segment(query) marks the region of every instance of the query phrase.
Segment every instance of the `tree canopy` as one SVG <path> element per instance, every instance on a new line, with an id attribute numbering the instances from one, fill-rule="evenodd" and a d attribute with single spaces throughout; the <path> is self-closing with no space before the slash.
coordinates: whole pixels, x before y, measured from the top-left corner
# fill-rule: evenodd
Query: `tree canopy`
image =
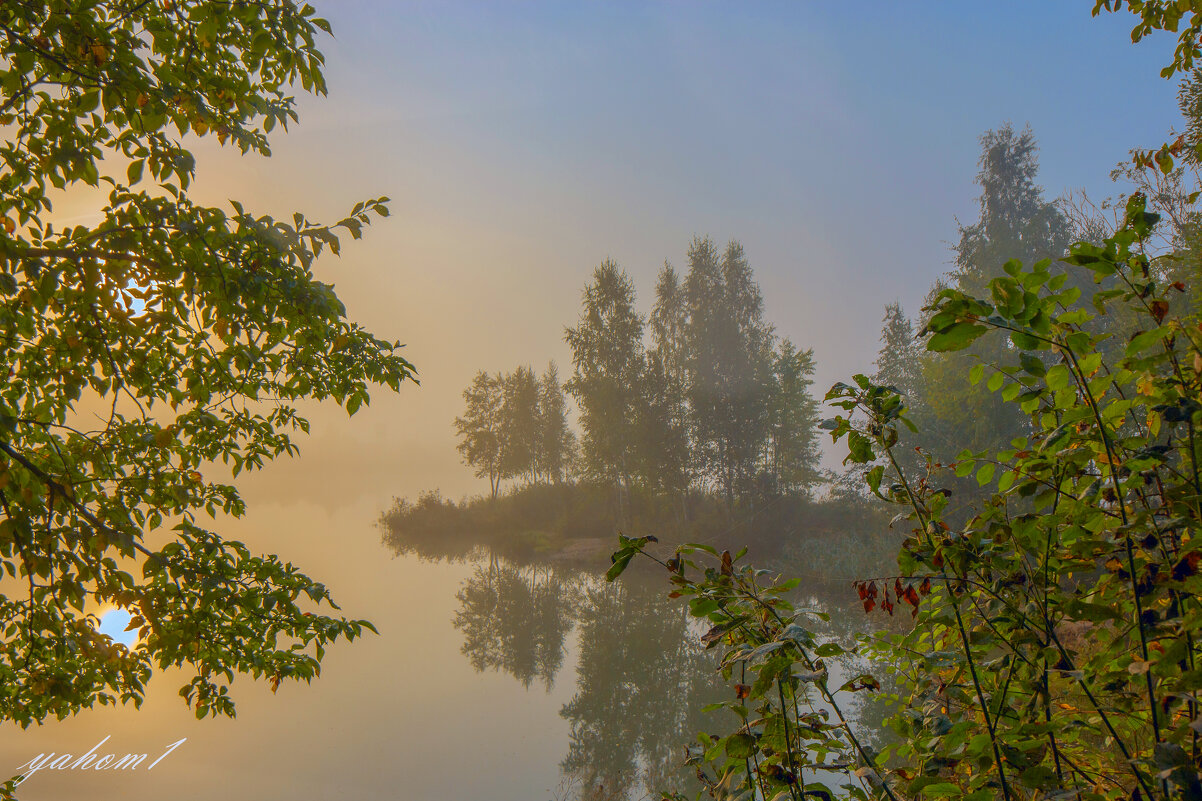
<path id="1" fill-rule="evenodd" d="M 354 638 L 369 623 L 314 614 L 330 597 L 328 590 L 276 556 L 262 556 L 205 528 L 202 518 L 242 514 L 245 506 L 230 478 L 296 449 L 292 436 L 310 427 L 294 404 L 303 399 L 332 399 L 352 414 L 367 401 L 372 384 L 397 389 L 414 371 L 397 349 L 349 320 L 332 287 L 315 279 L 311 266 L 324 249 L 339 252 L 339 235 L 359 237 L 371 214 L 386 215 L 385 197 L 358 204 L 333 227 L 296 215 L 285 221 L 254 214 L 233 200 L 228 209 L 204 207 L 188 198 L 196 162 L 189 148 L 198 138 L 213 137 L 246 153 L 269 154 L 268 133 L 297 119 L 292 86 L 324 95 L 323 60 L 315 39 L 330 27 L 310 7 L 285 0 L 250 2 L 33 1 L 0 6 L 0 124 L 6 132 L 0 151 L 0 360 L 9 375 L 0 392 L 0 567 L 9 579 L 0 600 L 0 716 L 25 725 L 99 703 L 140 702 L 152 668 L 183 667 L 183 696 L 199 716 L 235 712 L 227 686 L 239 672 L 280 681 L 315 677 L 326 645 L 341 637 Z M 141 639 L 129 650 L 96 631 L 94 613 L 103 604 L 129 609 Z M 90 186 L 102 200 L 94 223 L 62 225 L 54 217 L 54 202 Z"/>

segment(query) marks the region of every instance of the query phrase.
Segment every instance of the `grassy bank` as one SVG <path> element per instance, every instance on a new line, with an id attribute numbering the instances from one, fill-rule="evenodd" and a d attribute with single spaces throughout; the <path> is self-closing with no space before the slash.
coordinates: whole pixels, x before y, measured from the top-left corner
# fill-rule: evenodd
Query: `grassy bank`
<path id="1" fill-rule="evenodd" d="M 615 519 L 613 489 L 589 484 L 567 483 L 521 487 L 495 499 L 476 497 L 453 501 L 434 491 L 422 493 L 414 500 L 398 498 L 380 520 L 383 541 L 399 553 L 411 553 L 430 558 L 465 558 L 481 548 L 514 559 L 604 566 L 619 532 L 632 536 L 655 535 L 667 548 L 682 542 L 703 542 L 725 547 L 735 542 L 746 546 L 761 559 L 810 563 L 826 576 L 859 577 L 888 570 L 900 536 L 888 528 L 887 509 L 854 496 L 835 494 L 816 499 L 803 496 L 778 496 L 729 511 L 718 498 L 695 493 L 685 500 L 637 495 L 627 499 L 628 519 Z"/>

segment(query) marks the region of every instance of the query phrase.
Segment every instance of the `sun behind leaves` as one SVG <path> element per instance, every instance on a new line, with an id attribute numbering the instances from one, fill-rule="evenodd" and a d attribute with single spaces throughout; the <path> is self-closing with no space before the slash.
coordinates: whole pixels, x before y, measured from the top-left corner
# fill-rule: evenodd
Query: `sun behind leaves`
<path id="1" fill-rule="evenodd" d="M 242 515 L 245 504 L 228 478 L 296 450 L 291 436 L 310 427 L 294 404 L 303 399 L 332 399 L 352 414 L 367 402 L 372 384 L 395 389 L 415 371 L 396 349 L 349 320 L 332 287 L 315 279 L 310 268 L 326 247 L 337 255 L 340 235 L 358 239 L 373 215 L 386 216 L 386 197 L 360 203 L 332 227 L 295 215 L 287 222 L 253 214 L 234 201 L 228 210 L 199 206 L 187 197 L 196 164 L 185 142 L 210 135 L 245 152 L 269 153 L 267 133 L 296 119 L 292 85 L 324 95 L 323 60 L 314 39 L 330 27 L 308 6 L 281 0 L 252 3 L 78 1 L 7 3 L 0 10 L 0 124 L 6 132 L 0 151 L 0 362 L 9 377 L 0 392 L 0 567 L 7 575 L 0 613 L 6 627 L 0 649 L 0 717 L 28 725 L 96 704 L 141 702 L 152 668 L 182 667 L 188 683 L 179 692 L 199 716 L 235 713 L 227 688 L 237 672 L 270 679 L 273 691 L 284 679 L 312 680 L 329 643 L 359 635 L 370 623 L 316 614 L 323 603 L 335 607 L 326 588 L 275 556 L 262 556 L 201 526 L 200 516 Z M 108 193 L 97 224 L 59 228 L 52 220 L 52 201 L 89 188 Z M 111 643 L 85 611 L 110 602 L 130 611 L 141 638 L 131 650 Z"/>

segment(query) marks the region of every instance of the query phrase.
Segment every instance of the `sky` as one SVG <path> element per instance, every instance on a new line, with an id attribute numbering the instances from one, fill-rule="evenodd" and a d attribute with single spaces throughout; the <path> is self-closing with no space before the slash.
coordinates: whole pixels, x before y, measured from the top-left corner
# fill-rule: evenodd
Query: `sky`
<path id="1" fill-rule="evenodd" d="M 394 396 L 383 390 L 352 420 L 335 408 L 313 408 L 314 434 L 301 443 L 302 456 L 249 479 L 253 497 L 280 498 L 298 492 L 327 507 L 439 489 L 452 498 L 488 491 L 455 453 L 453 423 L 473 373 L 557 362 L 564 377 L 571 371 L 563 329 L 578 319 L 581 292 L 596 265 L 611 257 L 632 276 L 644 314 L 650 307 L 656 273 L 666 259 L 681 268 L 694 235 L 742 242 L 763 292 L 766 317 L 781 335 L 815 351 L 819 394 L 836 381 L 873 369 L 884 305 L 897 300 L 914 315 L 932 281 L 948 270 L 958 222 L 975 221 L 980 134 L 1005 123 L 1031 127 L 1040 145 L 1040 182 L 1050 198 L 1081 188 L 1098 198 L 1117 193 L 1108 173 L 1134 147 L 1158 146 L 1177 122 L 1175 84 L 1159 77 L 1174 42 L 1163 34 L 1132 45 L 1129 12 L 1090 18 L 1091 2 L 757 3 L 482 3 L 315 1 L 335 33 L 325 44 L 329 97 L 300 99 L 300 123 L 273 140 L 273 156 L 265 159 L 198 144 L 197 196 L 216 204 L 236 197 L 260 212 L 337 220 L 358 200 L 387 195 L 393 215 L 316 267 L 319 279 L 334 283 L 351 316 L 385 339 L 402 341 L 422 380 Z M 842 454 L 830 448 L 825 461 L 836 466 Z"/>

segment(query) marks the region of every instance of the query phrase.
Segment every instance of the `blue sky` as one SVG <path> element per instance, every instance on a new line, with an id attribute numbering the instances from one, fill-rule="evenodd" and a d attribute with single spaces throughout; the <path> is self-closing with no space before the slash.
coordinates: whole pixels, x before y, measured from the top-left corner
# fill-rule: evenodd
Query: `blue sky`
<path id="1" fill-rule="evenodd" d="M 461 391 L 477 369 L 504 370 L 554 359 L 569 372 L 563 327 L 576 321 L 581 290 L 595 265 L 611 256 L 631 273 L 646 311 L 658 267 L 668 258 L 679 266 L 693 234 L 742 241 L 764 292 L 767 314 L 781 334 L 816 352 L 818 389 L 873 366 L 883 306 L 897 299 L 913 314 L 932 281 L 948 269 L 957 220 L 974 221 L 979 135 L 1006 122 L 1031 126 L 1041 146 L 1041 182 L 1050 198 L 1082 187 L 1097 197 L 1115 193 L 1108 173 L 1133 147 L 1158 145 L 1176 123 L 1175 84 L 1158 77 L 1174 46 L 1168 34 L 1131 44 L 1129 12 L 1091 18 L 1089 0 L 1072 2 L 480 3 L 329 1 L 315 4 L 334 26 L 335 39 L 326 44 L 330 97 L 302 101 L 300 126 L 275 141 L 275 158 L 257 163 L 229 154 L 211 156 L 222 196 L 249 196 L 280 212 L 302 209 L 328 219 L 363 197 L 390 195 L 394 216 L 324 267 L 353 313 L 386 338 L 404 340 L 423 375 L 423 388 L 376 402 L 368 422 L 312 443 L 330 458 L 379 442 L 393 455 L 379 457 L 380 486 L 403 495 L 437 485 L 456 495 L 481 489 L 453 453 L 452 424 Z"/>

